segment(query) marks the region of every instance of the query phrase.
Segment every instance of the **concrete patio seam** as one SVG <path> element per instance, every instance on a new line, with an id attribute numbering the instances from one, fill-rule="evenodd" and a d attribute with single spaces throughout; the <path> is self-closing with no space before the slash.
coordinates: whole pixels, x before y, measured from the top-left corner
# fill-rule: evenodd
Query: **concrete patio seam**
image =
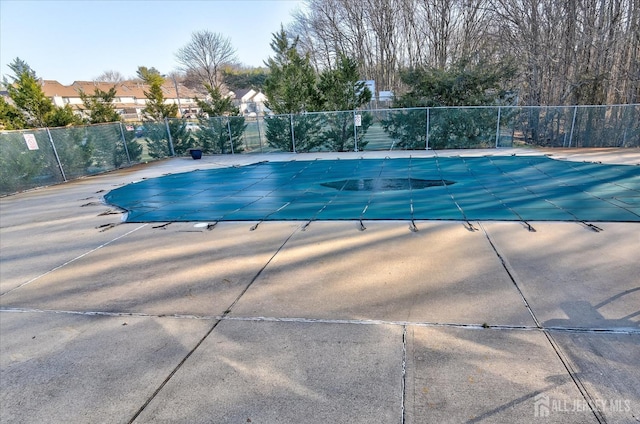
<path id="1" fill-rule="evenodd" d="M 401 402 L 401 423 L 404 424 L 406 423 L 406 407 L 405 409 L 406 396 L 407 382 L 406 384 L 407 370 L 406 366 L 407 360 L 407 325 L 403 325 L 402 342 L 402 373 Z"/>
<path id="2" fill-rule="evenodd" d="M 102 244 L 76 257 L 41 274 L 5 292 L 0 294 L 0 298 L 1 297 L 16 290 L 28 285 L 37 280 L 68 265 L 100 249 L 109 245 L 114 242 L 131 234 L 150 224 L 147 223 L 137 227 L 130 231 L 117 237 Z"/>
<path id="3" fill-rule="evenodd" d="M 477 223 L 482 230 L 490 246 L 496 255 L 498 259 L 518 293 L 525 306 L 527 310 L 531 316 L 537 328 L 542 328 L 540 323 L 530 305 L 519 286 L 514 276 L 512 271 L 508 266 L 502 254 L 501 255 L 485 227 L 479 220 Z"/>
<path id="4" fill-rule="evenodd" d="M 214 316 L 175 314 L 153 314 L 129 312 L 87 311 L 53 310 L 30 308 L 22 308 L 0 307 L 0 312 L 17 313 L 44 313 L 89 316 L 123 317 L 158 318 L 194 320 L 229 321 L 264 322 L 274 323 L 333 324 L 356 325 L 375 325 L 432 328 L 454 328 L 474 330 L 519 331 L 524 331 L 587 334 L 640 335 L 640 329 L 564 327 L 544 327 L 509 325 L 492 325 L 437 322 L 401 321 L 366 319 L 335 319 L 292 317 L 239 316 L 219 315 Z"/>
<path id="5" fill-rule="evenodd" d="M 128 422 L 130 424 L 134 422 L 138 417 L 146 408 L 150 403 L 166 385 L 171 379 L 191 356 L 202 344 L 213 331 L 221 321 L 217 320 L 205 334 L 175 367 L 158 387 L 136 412 L 133 416 Z"/>
<path id="6" fill-rule="evenodd" d="M 180 369 L 192 355 L 203 343 L 215 329 L 222 320 L 231 312 L 233 308 L 242 297 L 281 250 L 285 245 L 297 231 L 299 228 L 298 226 L 284 241 L 271 257 L 265 263 L 232 303 L 224 312 L 220 319 L 218 319 L 198 342 L 177 365 L 154 392 L 137 411 L 128 423 L 131 424 L 138 418 L 153 400 L 162 390 L 171 379 Z"/>
<path id="7" fill-rule="evenodd" d="M 543 330 L 543 333 L 569 375 L 582 396 L 587 403 L 588 406 L 594 416 L 599 423 L 607 423 L 601 411 L 600 411 L 592 406 L 596 404 L 595 399 L 587 389 L 584 383 L 579 377 L 578 373 L 574 368 L 569 359 L 562 351 L 549 332 Z"/>
<path id="8" fill-rule="evenodd" d="M 514 274 L 509 268 L 505 259 L 500 253 L 491 238 L 488 232 L 481 222 L 477 222 L 483 231 L 489 243 L 525 304 L 527 309 L 531 315 L 536 325 L 542 332 L 578 390 L 583 397 L 592 413 L 599 423 L 607 423 L 602 413 L 591 405 L 595 405 L 594 397 L 590 394 L 585 385 L 580 379 L 577 372 L 573 367 L 569 359 L 561 350 L 549 332 L 545 329 L 543 329 L 540 323 L 530 305 L 519 286 L 514 276 Z"/>

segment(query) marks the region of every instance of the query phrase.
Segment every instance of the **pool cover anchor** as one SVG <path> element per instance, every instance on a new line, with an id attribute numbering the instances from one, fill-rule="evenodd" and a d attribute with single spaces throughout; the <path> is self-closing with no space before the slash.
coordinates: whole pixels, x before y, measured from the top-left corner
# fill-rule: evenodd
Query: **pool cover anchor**
<path id="1" fill-rule="evenodd" d="M 581 223 L 589 229 L 590 229 L 595 232 L 601 232 L 605 230 L 593 224 L 589 223 L 585 221 L 578 221 Z"/>
<path id="2" fill-rule="evenodd" d="M 158 225 L 156 226 L 152 226 L 153 229 L 161 229 L 166 230 L 166 228 L 173 222 L 166 222 L 168 223 Z"/>
<path id="3" fill-rule="evenodd" d="M 475 232 L 479 230 L 473 226 L 469 220 L 465 220 L 466 226 L 465 224 L 465 228 L 467 228 L 467 230 L 471 232 Z"/>
<path id="4" fill-rule="evenodd" d="M 103 212 L 98 214 L 97 216 L 102 216 L 111 215 L 122 214 L 122 211 L 113 209 L 107 209 L 107 210 Z"/>
<path id="5" fill-rule="evenodd" d="M 267 218 L 275 213 L 279 212 L 289 205 L 292 202 L 288 202 L 283 205 L 274 211 L 268 214 L 259 220 L 255 225 L 250 228 L 250 231 L 253 231 L 257 229 L 260 224 L 266 220 L 267 220 Z"/>
<path id="6" fill-rule="evenodd" d="M 98 232 L 104 232 L 113 228 L 120 224 L 118 223 L 110 223 L 106 224 L 102 224 L 95 227 L 95 228 L 101 230 Z"/>
<path id="7" fill-rule="evenodd" d="M 411 219 L 409 227 L 410 231 L 414 232 L 418 232 L 419 231 L 415 223 L 415 221 L 414 216 L 415 218 L 413 203 L 413 197 L 411 197 L 410 200 L 410 209 Z M 410 186 L 410 191 L 411 189 L 411 184 L 409 184 Z M 409 178 L 409 181 L 411 181 L 411 178 Z"/>
<path id="8" fill-rule="evenodd" d="M 536 230 L 531 224 L 526 221 L 522 220 L 523 225 L 525 225 L 528 231 L 531 232 L 537 232 Z"/>
<path id="9" fill-rule="evenodd" d="M 369 206 L 369 204 L 367 204 L 362 211 L 359 220 L 359 230 L 362 231 L 366 230 L 366 228 L 364 225 L 362 220 L 364 215 L 366 212 Z M 370 200 L 369 201 L 370 203 Z"/>

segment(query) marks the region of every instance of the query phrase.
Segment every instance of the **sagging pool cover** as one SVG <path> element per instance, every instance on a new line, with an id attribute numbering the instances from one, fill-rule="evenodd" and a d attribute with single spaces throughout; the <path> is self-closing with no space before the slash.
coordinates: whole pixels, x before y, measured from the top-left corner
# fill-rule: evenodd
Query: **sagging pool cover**
<path id="1" fill-rule="evenodd" d="M 126 222 L 321 220 L 501 220 L 526 221 L 605 221 L 640 222 L 640 166 L 560 161 L 543 156 L 453 157 L 265 162 L 240 167 L 200 170 L 140 181 L 111 191 L 105 197 L 106 202 L 128 211 Z"/>

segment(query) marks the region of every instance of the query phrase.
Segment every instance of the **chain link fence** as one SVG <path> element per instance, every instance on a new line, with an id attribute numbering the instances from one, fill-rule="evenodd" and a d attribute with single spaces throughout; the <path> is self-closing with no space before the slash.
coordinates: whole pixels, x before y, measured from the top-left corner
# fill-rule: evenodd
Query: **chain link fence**
<path id="1" fill-rule="evenodd" d="M 140 161 L 142 146 L 136 142 L 133 133 L 128 134 L 120 123 L 72 127 L 35 129 L 0 132 L 0 194 L 3 195 L 41 186 L 49 185 L 111 170 Z"/>
<path id="2" fill-rule="evenodd" d="M 640 104 L 628 105 L 541 107 L 452 107 L 342 111 L 256 117 L 219 117 L 194 120 L 168 119 L 163 122 L 115 123 L 73 127 L 0 132 L 0 196 L 42 186 L 54 184 L 143 162 L 188 154 L 194 149 L 206 154 L 239 154 L 244 153 L 397 150 L 492 148 L 528 146 L 577 148 L 588 147 L 640 147 Z"/>

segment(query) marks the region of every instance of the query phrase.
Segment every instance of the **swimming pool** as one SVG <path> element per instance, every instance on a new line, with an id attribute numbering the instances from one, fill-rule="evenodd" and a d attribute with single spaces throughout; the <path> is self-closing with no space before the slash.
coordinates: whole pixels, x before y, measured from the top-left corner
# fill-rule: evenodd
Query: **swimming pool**
<path id="1" fill-rule="evenodd" d="M 496 220 L 519 221 L 603 221 L 640 222 L 640 167 L 631 165 L 613 165 L 555 160 L 545 156 L 498 156 L 468 157 L 457 156 L 421 158 L 288 161 L 284 162 L 262 162 L 245 166 L 192 171 L 140 181 L 111 191 L 105 197 L 106 202 L 126 210 L 126 222 L 317 220 Z"/>

